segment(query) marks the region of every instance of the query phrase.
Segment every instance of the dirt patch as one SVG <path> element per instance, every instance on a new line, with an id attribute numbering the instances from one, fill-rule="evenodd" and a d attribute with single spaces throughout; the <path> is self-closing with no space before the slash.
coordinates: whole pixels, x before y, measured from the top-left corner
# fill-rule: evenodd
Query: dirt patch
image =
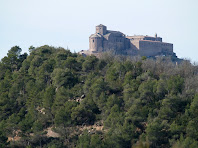
<path id="1" fill-rule="evenodd" d="M 50 127 L 45 130 L 47 132 L 46 136 L 49 137 L 57 138 L 61 136 L 57 133 L 53 131 L 52 132 L 52 127 Z"/>

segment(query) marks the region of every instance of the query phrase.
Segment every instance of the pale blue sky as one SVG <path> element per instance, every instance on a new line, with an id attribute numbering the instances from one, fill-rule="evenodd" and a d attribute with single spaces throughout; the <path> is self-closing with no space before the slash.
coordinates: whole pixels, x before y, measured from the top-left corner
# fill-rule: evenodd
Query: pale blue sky
<path id="1" fill-rule="evenodd" d="M 21 47 L 24 52 L 28 52 L 28 48 L 32 45 L 36 47 L 43 45 L 51 45 L 57 47 L 61 46 L 65 48 L 69 47 L 72 52 L 75 50 L 77 52 L 81 50 L 86 50 L 89 46 L 88 39 L 90 35 L 95 32 L 95 25 L 102 24 L 106 25 L 109 30 L 118 30 L 127 35 L 153 35 L 156 33 L 163 38 L 163 41 L 173 43 L 174 45 L 174 51 L 179 57 L 191 59 L 193 61 L 198 61 L 198 14 L 198 0 L 0 0 L 0 59 L 5 56 L 11 47 L 17 45 Z"/>

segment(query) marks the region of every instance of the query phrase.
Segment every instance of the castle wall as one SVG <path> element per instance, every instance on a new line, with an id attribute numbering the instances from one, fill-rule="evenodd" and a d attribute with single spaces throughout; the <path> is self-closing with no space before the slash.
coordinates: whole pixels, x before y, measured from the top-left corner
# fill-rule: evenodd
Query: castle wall
<path id="1" fill-rule="evenodd" d="M 142 40 L 156 41 L 162 42 L 162 38 L 161 37 L 157 37 L 145 36 L 127 36 L 126 38 L 130 39 L 131 40 L 139 40 L 137 41 Z"/>
<path id="2" fill-rule="evenodd" d="M 147 41 L 143 40 L 145 41 L 140 41 L 139 44 L 139 52 L 141 56 L 154 56 L 160 54 L 162 52 L 161 43 L 162 42 L 155 42 Z"/>
<path id="3" fill-rule="evenodd" d="M 131 44 L 129 39 L 127 38 L 125 38 L 124 41 L 125 48 L 126 50 L 129 49 Z"/>
<path id="4" fill-rule="evenodd" d="M 85 52 L 83 51 L 85 54 L 90 54 L 95 53 L 93 54 L 98 54 L 101 52 L 112 50 L 116 52 L 117 53 L 127 53 L 130 55 L 150 56 L 163 55 L 170 55 L 174 54 L 173 49 L 173 44 L 167 43 L 162 42 L 162 38 L 161 37 L 157 37 L 156 33 L 155 37 L 149 36 L 141 36 L 143 35 L 137 36 L 126 36 L 122 33 L 118 31 L 113 31 L 107 30 L 106 26 L 105 26 L 101 24 L 97 26 L 96 27 L 96 33 L 91 35 L 89 39 L 89 52 Z"/>
<path id="5" fill-rule="evenodd" d="M 127 36 L 126 38 L 130 39 L 131 40 L 143 40 L 144 38 L 144 36 Z"/>
<path id="6" fill-rule="evenodd" d="M 167 43 L 162 43 L 161 47 L 162 47 L 163 52 L 166 52 L 170 54 L 173 53 L 173 44 Z"/>
<path id="7" fill-rule="evenodd" d="M 162 54 L 166 54 L 165 55 L 173 53 L 173 45 L 168 43 L 159 42 L 153 41 L 155 42 L 149 41 L 147 41 L 143 40 L 145 41 L 140 41 L 139 44 L 139 51 L 140 55 L 145 56 L 154 56 Z"/>
<path id="8" fill-rule="evenodd" d="M 130 43 L 130 48 L 139 50 L 139 40 L 130 40 L 131 44 Z"/>
<path id="9" fill-rule="evenodd" d="M 162 42 L 162 38 L 158 37 L 152 37 L 146 36 L 142 39 L 144 40 L 157 41 Z"/>
<path id="10" fill-rule="evenodd" d="M 128 47 L 127 42 L 124 41 L 127 39 L 120 34 L 112 33 L 114 34 L 112 34 L 105 38 L 104 42 L 103 40 L 103 45 L 104 51 L 112 50 L 121 51 L 127 48 L 125 47 Z"/>
<path id="11" fill-rule="evenodd" d="M 102 52 L 103 50 L 103 41 L 101 37 L 95 37 L 91 38 L 90 36 L 89 41 L 89 43 L 90 51 L 94 52 L 92 51 Z"/>

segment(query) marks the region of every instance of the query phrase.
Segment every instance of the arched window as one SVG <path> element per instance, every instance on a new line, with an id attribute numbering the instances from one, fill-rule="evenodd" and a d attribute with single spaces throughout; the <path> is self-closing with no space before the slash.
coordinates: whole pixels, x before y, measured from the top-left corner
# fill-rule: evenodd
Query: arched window
<path id="1" fill-rule="evenodd" d="M 94 43 L 94 40 L 93 41 Z"/>

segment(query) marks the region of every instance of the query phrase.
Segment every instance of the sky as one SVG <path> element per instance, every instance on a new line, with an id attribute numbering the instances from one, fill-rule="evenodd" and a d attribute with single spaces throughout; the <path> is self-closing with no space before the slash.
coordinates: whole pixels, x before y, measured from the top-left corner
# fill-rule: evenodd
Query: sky
<path id="1" fill-rule="evenodd" d="M 28 53 L 28 49 L 31 45 L 37 47 L 44 45 L 48 45 L 56 47 L 61 47 L 68 48 L 73 52 L 77 52 L 81 50 L 87 50 L 89 47 L 89 36 L 95 32 L 95 26 L 101 24 L 105 25 L 110 30 L 120 31 L 126 35 L 147 35 L 154 36 L 155 33 L 162 37 L 164 42 L 174 43 L 174 51 L 179 58 L 185 58 L 198 63 L 198 36 L 198 0 L 0 0 L 0 59 L 4 57 L 11 48 L 16 45 L 20 47 L 22 51 Z"/>

